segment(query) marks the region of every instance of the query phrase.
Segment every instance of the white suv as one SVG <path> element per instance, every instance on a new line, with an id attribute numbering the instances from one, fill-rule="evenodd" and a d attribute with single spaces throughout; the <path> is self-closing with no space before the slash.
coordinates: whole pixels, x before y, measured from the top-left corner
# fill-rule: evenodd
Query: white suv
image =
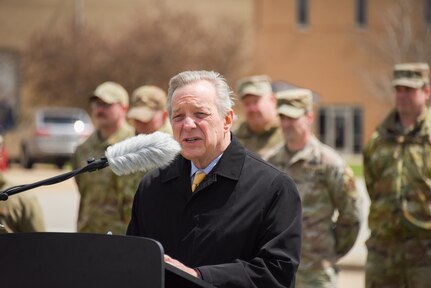
<path id="1" fill-rule="evenodd" d="M 90 117 L 85 110 L 78 108 L 56 107 L 46 108 L 40 108 L 35 111 L 31 129 L 25 129 L 26 133 L 22 134 L 20 145 L 19 161 L 24 168 L 31 169 L 34 163 L 38 162 L 49 163 L 55 163 L 60 169 L 70 159 L 77 146 L 85 140 L 94 130 Z"/>

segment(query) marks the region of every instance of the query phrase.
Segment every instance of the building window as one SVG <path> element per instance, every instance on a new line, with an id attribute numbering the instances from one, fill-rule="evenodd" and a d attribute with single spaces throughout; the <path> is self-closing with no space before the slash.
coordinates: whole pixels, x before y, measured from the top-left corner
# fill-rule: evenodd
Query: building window
<path id="1" fill-rule="evenodd" d="M 353 152 L 356 153 L 361 153 L 362 151 L 363 130 L 362 122 L 363 118 L 362 109 L 358 108 L 354 108 L 353 111 L 353 131 L 356 131 L 355 132 L 353 136 L 354 137 L 353 144 Z"/>
<path id="2" fill-rule="evenodd" d="M 362 124 L 363 118 L 362 109 L 358 107 L 346 106 L 328 106 L 319 108 L 317 128 L 319 139 L 324 143 L 334 148 L 340 152 L 350 154 L 362 153 L 362 147 L 363 131 Z"/>
<path id="3" fill-rule="evenodd" d="M 346 120 L 343 114 L 339 115 L 335 115 L 335 128 L 334 143 L 334 147 L 338 150 L 343 150 L 346 145 L 346 140 L 345 142 L 346 134 Z"/>
<path id="4" fill-rule="evenodd" d="M 308 25 L 308 0 L 297 0 L 297 23 L 302 26 L 304 26 Z"/>
<path id="5" fill-rule="evenodd" d="M 367 19 L 366 15 L 367 16 L 366 12 L 367 10 L 367 4 L 366 0 L 356 0 L 356 22 L 359 27 L 363 27 L 366 26 Z"/>
<path id="6" fill-rule="evenodd" d="M 431 25 L 431 0 L 424 0 L 424 7 L 425 19 L 425 23 L 429 25 Z"/>

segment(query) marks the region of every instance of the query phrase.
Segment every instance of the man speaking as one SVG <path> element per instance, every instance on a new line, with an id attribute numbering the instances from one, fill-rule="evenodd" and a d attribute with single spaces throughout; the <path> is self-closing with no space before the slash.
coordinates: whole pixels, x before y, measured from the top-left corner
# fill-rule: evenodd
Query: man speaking
<path id="1" fill-rule="evenodd" d="M 290 177 L 255 156 L 243 147 L 230 133 L 233 117 L 231 91 L 223 77 L 216 72 L 204 71 L 186 71 L 174 76 L 169 83 L 168 100 L 168 110 L 175 140 L 181 144 L 181 153 L 169 166 L 154 170 L 144 176 L 135 195 L 132 212 L 132 218 L 126 234 L 156 239 L 164 246 L 166 262 L 194 276 L 199 277 L 217 287 L 294 287 L 295 275 L 299 262 L 301 239 L 301 205 L 296 186 Z"/>

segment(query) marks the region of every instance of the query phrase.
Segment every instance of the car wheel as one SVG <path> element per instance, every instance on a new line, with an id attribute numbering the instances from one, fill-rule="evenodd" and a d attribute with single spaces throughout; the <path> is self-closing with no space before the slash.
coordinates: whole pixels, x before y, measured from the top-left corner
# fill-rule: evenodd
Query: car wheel
<path id="1" fill-rule="evenodd" d="M 28 169 L 32 169 L 34 162 L 34 161 L 31 156 L 28 150 L 29 149 L 24 146 L 21 149 L 20 159 L 20 163 L 23 168 Z"/>
<path id="2" fill-rule="evenodd" d="M 65 163 L 65 161 L 63 160 L 57 160 L 56 159 L 55 164 L 58 169 L 62 169 L 64 167 Z"/>

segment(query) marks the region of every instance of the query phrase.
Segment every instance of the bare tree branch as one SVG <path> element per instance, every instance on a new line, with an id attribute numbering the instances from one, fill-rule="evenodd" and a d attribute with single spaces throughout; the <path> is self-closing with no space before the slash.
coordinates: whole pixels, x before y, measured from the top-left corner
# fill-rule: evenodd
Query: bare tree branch
<path id="1" fill-rule="evenodd" d="M 392 94 L 391 79 L 390 70 L 394 64 L 406 62 L 426 62 L 430 63 L 431 57 L 431 36 L 430 29 L 422 18 L 418 16 L 417 5 L 413 5 L 411 1 L 407 0 L 395 0 L 386 12 L 382 14 L 383 32 L 378 30 L 371 34 L 365 48 L 375 54 L 383 67 L 388 67 L 387 72 L 369 70 L 361 73 L 361 77 L 371 93 L 377 98 L 385 102 L 392 103 L 393 99 Z"/>
<path id="2" fill-rule="evenodd" d="M 195 69 L 216 70 L 229 79 L 235 80 L 244 74 L 248 67 L 245 29 L 242 24 L 232 19 L 222 19 L 222 25 L 214 26 L 205 25 L 192 13 L 178 13 L 165 9 L 161 9 L 155 16 L 138 20 L 114 41 L 102 38 L 96 31 L 88 27 L 83 27 L 78 35 L 61 33 L 46 34 L 42 31 L 33 37 L 23 55 L 25 84 L 34 94 L 24 102 L 29 106 L 46 105 L 73 106 L 88 108 L 88 95 L 100 83 L 107 80 L 119 82 L 130 92 L 141 85 L 148 84 L 157 85 L 165 89 L 170 78 L 180 71 Z"/>

